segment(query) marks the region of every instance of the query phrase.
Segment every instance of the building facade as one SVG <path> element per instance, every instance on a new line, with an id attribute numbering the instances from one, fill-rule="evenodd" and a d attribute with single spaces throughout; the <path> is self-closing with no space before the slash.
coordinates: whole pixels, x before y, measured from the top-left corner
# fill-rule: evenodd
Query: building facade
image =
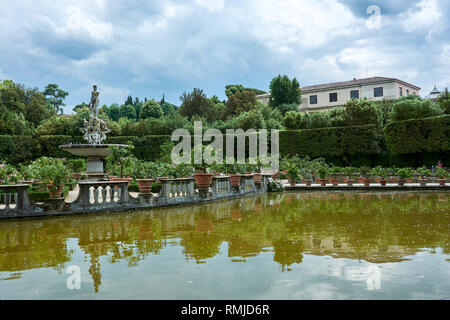
<path id="1" fill-rule="evenodd" d="M 359 99 L 367 98 L 369 100 L 395 99 L 412 94 L 419 95 L 420 87 L 408 83 L 394 78 L 378 77 L 370 77 L 372 78 L 356 79 L 349 81 L 324 84 L 302 87 L 302 100 L 299 107 L 299 111 L 313 112 L 317 111 L 326 110 L 342 106 L 352 98 Z M 270 94 L 257 95 L 257 99 L 261 102 L 267 104 L 270 98 Z"/>

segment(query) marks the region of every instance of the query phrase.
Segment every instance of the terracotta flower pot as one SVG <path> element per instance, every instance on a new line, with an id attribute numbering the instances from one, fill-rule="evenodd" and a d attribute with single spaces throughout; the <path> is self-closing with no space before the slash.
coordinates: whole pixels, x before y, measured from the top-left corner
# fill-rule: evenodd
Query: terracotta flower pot
<path id="1" fill-rule="evenodd" d="M 399 179 L 398 182 L 399 187 L 400 186 L 404 186 L 405 182 L 405 179 Z"/>
<path id="2" fill-rule="evenodd" d="M 330 178 L 329 181 L 333 186 L 338 186 L 339 180 L 335 178 Z"/>
<path id="3" fill-rule="evenodd" d="M 262 179 L 262 174 L 260 173 L 255 173 L 253 179 L 255 184 L 256 183 L 261 183 Z"/>
<path id="4" fill-rule="evenodd" d="M 80 180 L 82 175 L 82 173 L 72 173 L 72 178 L 75 180 Z"/>
<path id="5" fill-rule="evenodd" d="M 55 186 L 52 184 L 47 184 L 48 192 L 51 198 L 55 199 L 56 198 L 60 198 L 62 194 L 62 190 L 64 185 Z"/>
<path id="6" fill-rule="evenodd" d="M 327 180 L 328 179 L 318 179 L 318 181 L 321 185 L 322 186 L 326 186 Z"/>
<path id="7" fill-rule="evenodd" d="M 142 193 L 150 193 L 151 191 L 151 187 L 154 180 L 152 179 L 136 179 L 136 180 L 138 184 L 139 192 Z"/>
<path id="8" fill-rule="evenodd" d="M 311 180 L 305 180 L 306 187 L 307 186 L 311 186 L 312 182 Z"/>
<path id="9" fill-rule="evenodd" d="M 358 178 L 358 183 L 364 183 L 365 178 L 361 177 Z"/>
<path id="10" fill-rule="evenodd" d="M 380 177 L 379 182 L 381 185 L 382 186 L 386 186 L 387 180 L 382 178 L 381 179 Z"/>
<path id="11" fill-rule="evenodd" d="M 290 180 L 289 183 L 290 181 L 290 186 L 295 186 L 296 185 L 296 181 L 294 180 Z"/>
<path id="12" fill-rule="evenodd" d="M 241 176 L 240 174 L 231 174 L 229 175 L 230 177 L 230 182 L 231 186 L 240 186 Z"/>
<path id="13" fill-rule="evenodd" d="M 440 186 L 445 186 L 445 184 L 447 180 L 448 179 L 442 178 L 438 178 L 437 181 L 438 182 Z"/>
<path id="14" fill-rule="evenodd" d="M 347 185 L 351 187 L 352 185 L 353 187 L 354 180 L 352 179 L 346 179 L 346 181 Z"/>
<path id="15" fill-rule="evenodd" d="M 109 179 L 112 181 L 127 181 L 128 183 L 128 187 L 133 179 L 134 178 L 129 177 L 124 177 L 122 178 L 118 177 L 114 177 Z"/>
<path id="16" fill-rule="evenodd" d="M 196 182 L 199 189 L 206 189 L 210 187 L 211 186 L 214 174 L 210 173 L 196 173 L 195 175 L 194 173 L 195 182 Z"/>
<path id="17" fill-rule="evenodd" d="M 420 186 L 426 186 L 426 184 L 428 181 L 428 179 L 424 178 L 426 179 L 418 179 Z"/>
<path id="18" fill-rule="evenodd" d="M 370 179 L 365 178 L 363 181 L 365 187 L 366 185 L 367 187 L 370 186 Z"/>
<path id="19" fill-rule="evenodd" d="M 157 179 L 157 183 L 160 184 L 161 184 L 161 180 L 165 180 L 170 178 L 168 177 L 164 176 L 162 177 L 158 177 Z"/>

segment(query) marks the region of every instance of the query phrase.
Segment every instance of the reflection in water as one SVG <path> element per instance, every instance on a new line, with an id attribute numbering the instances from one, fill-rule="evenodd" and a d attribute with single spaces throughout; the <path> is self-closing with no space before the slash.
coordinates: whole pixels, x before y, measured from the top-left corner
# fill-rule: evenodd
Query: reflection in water
<path id="1" fill-rule="evenodd" d="M 142 212 L 6 221 L 0 222 L 0 280 L 19 280 L 28 269 L 53 268 L 60 273 L 73 259 L 74 249 L 67 246 L 68 239 L 77 239 L 77 246 L 84 254 L 84 260 L 90 263 L 89 273 L 92 278 L 95 292 L 101 291 L 103 265 L 126 261 L 128 267 L 138 266 L 140 262 L 158 256 L 164 248 L 179 247 L 186 260 L 201 264 L 208 264 L 208 260 L 224 254 L 221 250 L 226 243 L 226 256 L 232 261 L 249 262 L 248 258 L 260 256 L 264 252 L 272 252 L 271 259 L 277 263 L 281 272 L 290 271 L 293 264 L 302 264 L 306 255 L 362 260 L 373 263 L 402 262 L 426 248 L 441 248 L 443 254 L 450 254 L 450 211 L 448 207 L 449 193 L 336 193 L 315 192 L 299 193 L 271 194 L 197 206 L 156 209 L 149 212 Z"/>

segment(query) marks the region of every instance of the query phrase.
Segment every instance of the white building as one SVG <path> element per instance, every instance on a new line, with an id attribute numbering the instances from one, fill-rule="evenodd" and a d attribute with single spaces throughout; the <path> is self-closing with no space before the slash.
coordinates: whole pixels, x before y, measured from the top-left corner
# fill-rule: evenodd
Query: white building
<path id="1" fill-rule="evenodd" d="M 425 97 L 424 98 L 424 99 L 428 99 L 434 101 L 436 101 L 439 96 L 441 93 L 437 88 L 435 85 L 433 89 L 430 93 L 430 94 Z"/>
<path id="2" fill-rule="evenodd" d="M 372 78 L 356 79 L 349 81 L 307 86 L 301 88 L 302 96 L 302 101 L 299 107 L 300 111 L 312 112 L 316 111 L 327 110 L 337 107 L 343 106 L 346 102 L 353 98 L 360 99 L 366 98 L 370 100 L 394 99 L 411 94 L 415 94 L 419 95 L 420 87 L 408 83 L 394 78 L 378 77 L 370 77 Z M 264 103 L 268 103 L 270 97 L 270 93 L 256 96 L 258 100 Z"/>

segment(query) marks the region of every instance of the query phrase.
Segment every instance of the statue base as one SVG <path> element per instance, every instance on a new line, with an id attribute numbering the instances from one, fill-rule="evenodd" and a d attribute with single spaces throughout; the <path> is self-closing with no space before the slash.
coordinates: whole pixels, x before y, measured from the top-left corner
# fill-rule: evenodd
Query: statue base
<path id="1" fill-rule="evenodd" d="M 103 170 L 103 161 L 99 158 L 88 158 L 87 162 L 86 163 L 86 179 L 84 180 L 91 181 L 108 180 Z"/>

